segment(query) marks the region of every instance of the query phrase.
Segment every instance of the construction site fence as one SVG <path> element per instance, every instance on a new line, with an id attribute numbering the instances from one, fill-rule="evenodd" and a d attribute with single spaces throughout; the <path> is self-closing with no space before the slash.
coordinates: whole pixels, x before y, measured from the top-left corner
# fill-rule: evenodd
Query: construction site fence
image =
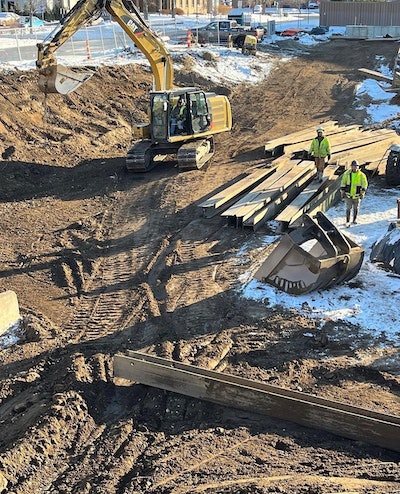
<path id="1" fill-rule="evenodd" d="M 88 59 L 124 57 L 129 58 L 130 53 L 138 51 L 129 37 L 117 23 L 111 21 L 92 26 L 85 26 L 78 31 L 56 51 L 57 59 L 62 63 L 67 64 L 69 59 L 73 58 L 73 64 L 86 63 Z M 29 69 L 31 61 L 34 68 L 37 55 L 37 43 L 43 42 L 56 26 L 54 25 L 35 28 L 10 29 L 6 28 L 0 29 L 0 67 L 6 68 L 21 62 L 26 62 Z M 187 29 L 180 22 L 164 24 L 158 21 L 152 28 L 167 42 L 185 44 L 187 39 Z"/>

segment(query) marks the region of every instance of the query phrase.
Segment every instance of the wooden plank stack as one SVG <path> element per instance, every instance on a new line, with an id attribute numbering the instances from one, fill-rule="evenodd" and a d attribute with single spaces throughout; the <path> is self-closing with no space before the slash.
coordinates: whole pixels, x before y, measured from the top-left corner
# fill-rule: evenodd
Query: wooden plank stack
<path id="1" fill-rule="evenodd" d="M 311 141 L 316 135 L 314 126 L 267 142 L 265 148 L 266 162 L 264 166 L 243 177 L 239 177 L 236 183 L 232 184 L 215 194 L 199 205 L 203 210 L 203 215 L 208 218 L 219 214 L 227 219 L 228 224 L 237 228 L 250 228 L 255 230 L 270 220 L 278 221 L 281 232 L 296 225 L 296 221 L 305 213 L 314 214 L 318 211 L 325 211 L 339 200 L 340 174 L 349 167 L 352 160 L 356 159 L 362 168 L 375 174 L 385 165 L 390 145 L 399 143 L 400 139 L 394 130 L 384 129 L 364 129 L 356 125 L 340 126 L 332 120 L 321 124 L 331 143 L 331 162 L 325 169 L 322 183 L 313 181 L 316 174 L 315 165 L 308 152 Z"/>

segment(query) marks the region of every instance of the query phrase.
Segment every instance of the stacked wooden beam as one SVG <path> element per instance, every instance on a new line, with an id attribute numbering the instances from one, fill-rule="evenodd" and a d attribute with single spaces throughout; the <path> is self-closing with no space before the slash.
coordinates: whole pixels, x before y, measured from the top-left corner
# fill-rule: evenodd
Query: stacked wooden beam
<path id="1" fill-rule="evenodd" d="M 318 211 L 325 211 L 339 200 L 340 172 L 349 167 L 352 160 L 356 159 L 364 169 L 375 173 L 385 165 L 390 145 L 400 141 L 395 131 L 384 129 L 367 130 L 356 125 L 340 126 L 334 120 L 322 124 L 331 143 L 331 164 L 325 168 L 323 183 L 313 181 L 316 172 L 314 163 L 308 155 L 309 146 L 316 133 L 313 127 L 269 141 L 265 146 L 265 155 L 274 160 L 266 162 L 265 167 L 258 169 L 247 175 L 239 177 L 237 182 L 218 192 L 201 204 L 204 217 L 210 217 L 219 214 L 227 219 L 228 224 L 235 227 L 256 229 L 269 220 L 277 220 L 282 231 L 296 225 L 296 221 L 305 213 L 314 214 Z"/>

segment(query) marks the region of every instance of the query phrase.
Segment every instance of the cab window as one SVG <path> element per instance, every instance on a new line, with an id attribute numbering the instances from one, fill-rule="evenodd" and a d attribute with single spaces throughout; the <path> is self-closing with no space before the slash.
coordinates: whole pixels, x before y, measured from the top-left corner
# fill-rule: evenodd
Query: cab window
<path id="1" fill-rule="evenodd" d="M 168 119 L 168 111 L 169 107 L 167 94 L 157 94 L 153 96 L 152 105 L 152 135 L 153 139 L 167 139 Z"/>
<path id="2" fill-rule="evenodd" d="M 194 134 L 204 132 L 210 129 L 210 116 L 206 98 L 204 93 L 202 92 L 200 93 L 194 93 L 190 94 L 190 105 L 192 125 L 192 129 Z"/>

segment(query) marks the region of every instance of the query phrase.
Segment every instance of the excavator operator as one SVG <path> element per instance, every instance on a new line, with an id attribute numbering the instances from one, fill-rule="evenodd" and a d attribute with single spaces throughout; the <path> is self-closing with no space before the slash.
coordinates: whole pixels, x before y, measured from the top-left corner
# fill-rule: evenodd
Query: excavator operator
<path id="1" fill-rule="evenodd" d="M 177 133 L 187 133 L 187 108 L 185 100 L 183 96 L 181 96 L 175 106 L 172 108 L 170 121 L 171 125 L 170 126 L 170 134 L 171 136 Z"/>

